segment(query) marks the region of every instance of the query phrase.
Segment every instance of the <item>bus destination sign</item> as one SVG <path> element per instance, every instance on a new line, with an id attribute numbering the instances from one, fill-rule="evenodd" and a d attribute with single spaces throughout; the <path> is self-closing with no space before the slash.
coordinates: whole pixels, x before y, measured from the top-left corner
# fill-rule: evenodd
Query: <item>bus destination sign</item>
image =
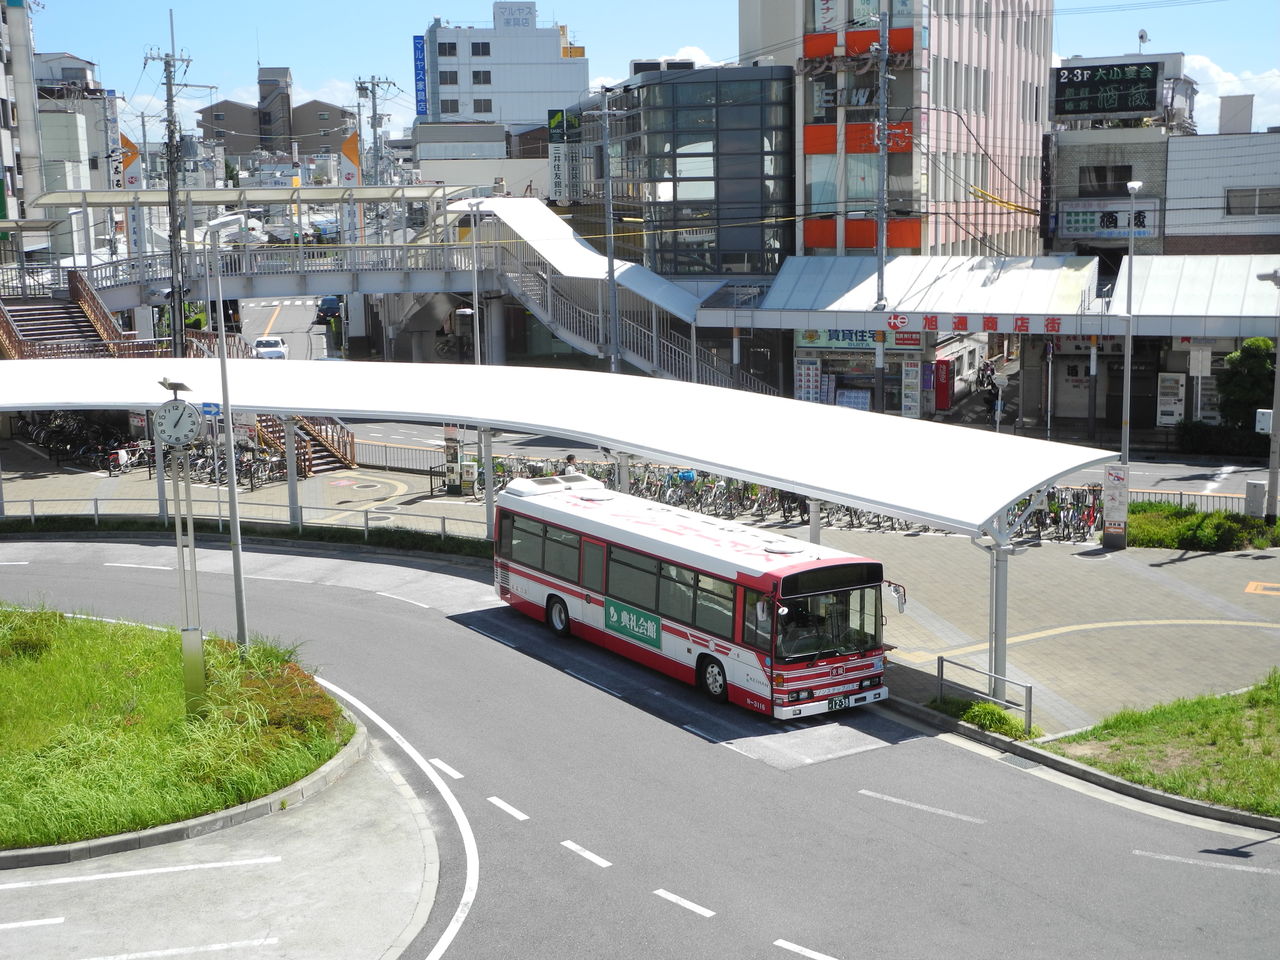
<path id="1" fill-rule="evenodd" d="M 1052 70 L 1054 82 L 1053 115 L 1057 120 L 1139 118 L 1159 116 L 1163 109 L 1162 81 L 1164 61 L 1073 66 L 1069 61 Z"/>

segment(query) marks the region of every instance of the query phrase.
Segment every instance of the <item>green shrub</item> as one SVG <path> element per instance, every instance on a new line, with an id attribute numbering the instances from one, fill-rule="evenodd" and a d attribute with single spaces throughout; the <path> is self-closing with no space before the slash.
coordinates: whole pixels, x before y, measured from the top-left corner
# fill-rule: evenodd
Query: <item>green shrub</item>
<path id="1" fill-rule="evenodd" d="M 1213 425 L 1200 421 L 1184 421 L 1179 422 L 1175 428 L 1176 444 L 1180 453 L 1236 457 L 1267 458 L 1269 451 L 1269 437 L 1265 434 L 1258 434 L 1251 430 L 1233 428 L 1223 425 Z"/>
<path id="2" fill-rule="evenodd" d="M 1140 502 L 1129 505 L 1128 542 L 1130 546 L 1185 550 L 1200 552 L 1219 552 L 1255 548 L 1262 549 L 1280 544 L 1280 530 L 1267 527 L 1262 519 L 1219 510 L 1203 514 L 1193 508 L 1160 502 Z"/>
<path id="3" fill-rule="evenodd" d="M 1005 737 L 1020 740 L 1029 738 L 1023 720 L 993 703 L 985 701 L 979 701 L 971 704 L 960 717 L 962 721 Z M 1029 737 L 1036 738 L 1044 735 L 1044 731 L 1033 724 Z"/>

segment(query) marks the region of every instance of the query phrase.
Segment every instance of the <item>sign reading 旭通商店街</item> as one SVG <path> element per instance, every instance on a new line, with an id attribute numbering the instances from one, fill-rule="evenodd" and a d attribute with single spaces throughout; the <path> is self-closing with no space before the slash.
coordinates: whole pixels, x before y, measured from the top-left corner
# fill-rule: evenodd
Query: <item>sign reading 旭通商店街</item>
<path id="1" fill-rule="evenodd" d="M 658 617 L 650 613 L 606 597 L 605 604 L 605 628 L 611 632 L 656 648 L 661 649 L 661 623 Z"/>

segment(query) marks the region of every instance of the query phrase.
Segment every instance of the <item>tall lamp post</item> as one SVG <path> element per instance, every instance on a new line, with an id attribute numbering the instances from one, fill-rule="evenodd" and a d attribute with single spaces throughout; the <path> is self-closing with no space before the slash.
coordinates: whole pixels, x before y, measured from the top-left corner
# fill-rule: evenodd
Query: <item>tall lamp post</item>
<path id="1" fill-rule="evenodd" d="M 1135 321 L 1133 310 L 1133 277 L 1135 233 L 1136 195 L 1143 185 L 1143 181 L 1128 181 L 1127 188 L 1130 200 L 1129 211 L 1126 297 L 1126 327 L 1124 341 L 1121 430 L 1120 470 L 1108 472 L 1110 490 L 1106 492 L 1108 502 L 1115 504 L 1116 517 L 1105 517 L 1103 546 L 1112 549 L 1125 549 L 1127 545 L 1127 511 L 1129 499 L 1130 421 L 1133 357 L 1133 336 Z"/>
<path id="2" fill-rule="evenodd" d="M 1264 522 L 1269 526 L 1274 526 L 1277 519 L 1276 503 L 1280 476 L 1280 336 L 1277 336 L 1276 344 L 1277 354 L 1277 362 L 1273 363 L 1273 399 L 1270 434 L 1268 479 L 1266 489 L 1266 503 L 1264 509 Z M 1268 274 L 1258 274 L 1257 279 L 1271 282 L 1280 288 L 1280 268 Z"/>

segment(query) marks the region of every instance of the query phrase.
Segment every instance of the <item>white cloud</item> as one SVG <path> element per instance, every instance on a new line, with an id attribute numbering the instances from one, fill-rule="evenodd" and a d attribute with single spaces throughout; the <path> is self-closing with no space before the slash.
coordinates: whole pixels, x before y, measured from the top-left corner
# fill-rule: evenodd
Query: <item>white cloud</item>
<path id="1" fill-rule="evenodd" d="M 1246 72 L 1238 75 L 1221 68 L 1205 56 L 1190 53 L 1185 60 L 1186 72 L 1196 81 L 1198 89 L 1195 106 L 1195 116 L 1198 132 L 1205 134 L 1216 133 L 1218 129 L 1220 100 L 1222 96 L 1250 94 L 1254 95 L 1252 130 L 1258 132 L 1273 126 L 1280 126 L 1280 69 L 1274 69 L 1261 74 Z"/>

